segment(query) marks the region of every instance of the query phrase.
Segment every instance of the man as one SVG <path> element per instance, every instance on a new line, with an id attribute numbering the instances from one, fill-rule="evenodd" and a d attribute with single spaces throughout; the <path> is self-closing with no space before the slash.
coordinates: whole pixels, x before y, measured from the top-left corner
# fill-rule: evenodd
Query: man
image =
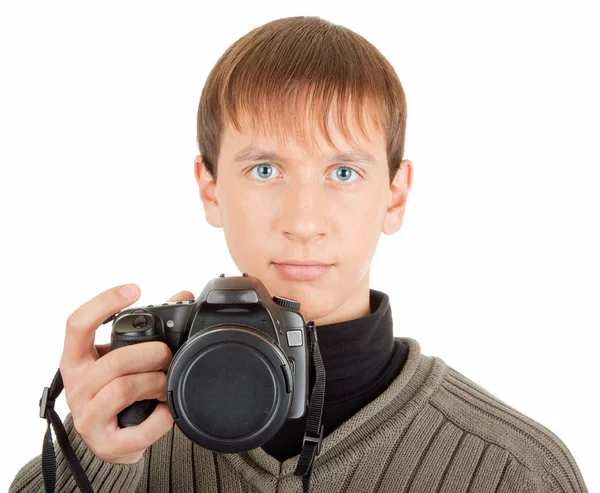
<path id="1" fill-rule="evenodd" d="M 394 69 L 374 46 L 352 31 L 316 17 L 292 17 L 269 22 L 245 35 L 224 52 L 205 83 L 198 111 L 198 142 L 201 153 L 194 161 L 194 171 L 208 224 L 224 230 L 228 249 L 239 270 L 260 278 L 270 293 L 299 301 L 304 319 L 316 322 L 327 378 L 323 413 L 324 439 L 312 471 L 311 492 L 584 492 L 588 490 L 571 453 L 555 434 L 486 391 L 438 358 L 424 355 L 416 339 L 393 336 L 389 296 L 368 286 L 370 267 L 381 232 L 394 235 L 401 227 L 412 179 L 412 162 L 403 158 L 407 114 L 405 96 Z M 70 411 L 64 423 L 77 456 L 96 491 L 129 492 L 300 492 L 304 485 L 294 473 L 302 445 L 305 419 L 288 421 L 270 441 L 244 454 L 218 454 L 197 446 L 175 426 L 165 401 L 165 373 L 173 356 L 165 345 L 156 341 L 108 351 L 107 346 L 94 346 L 94 331 L 104 319 L 135 302 L 141 294 L 135 284 L 111 288 L 80 307 L 69 317 L 60 367 Z M 115 415 L 134 401 L 152 398 L 162 401 L 151 416 L 138 426 L 119 429 Z M 39 491 L 43 484 L 40 455 L 21 468 L 9 491 Z M 73 491 L 75 483 L 57 445 L 57 491 Z M 183 291 L 170 300 L 191 300 L 194 294 Z"/>

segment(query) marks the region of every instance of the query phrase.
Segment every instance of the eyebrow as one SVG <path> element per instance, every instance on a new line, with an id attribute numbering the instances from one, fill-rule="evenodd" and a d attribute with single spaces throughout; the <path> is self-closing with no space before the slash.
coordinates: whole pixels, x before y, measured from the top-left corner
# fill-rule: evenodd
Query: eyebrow
<path id="1" fill-rule="evenodd" d="M 249 146 L 237 152 L 233 157 L 233 164 L 245 161 L 275 161 L 284 162 L 288 161 L 285 157 L 280 155 L 273 151 L 251 146 Z M 323 162 L 328 164 L 334 162 L 348 162 L 361 163 L 371 165 L 376 165 L 376 159 L 372 154 L 366 151 L 355 149 L 349 151 L 337 153 L 324 158 Z"/>

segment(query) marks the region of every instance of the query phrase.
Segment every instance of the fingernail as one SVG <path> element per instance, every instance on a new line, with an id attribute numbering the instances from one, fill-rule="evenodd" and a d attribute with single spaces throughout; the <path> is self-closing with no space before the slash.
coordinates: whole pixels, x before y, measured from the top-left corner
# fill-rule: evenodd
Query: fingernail
<path id="1" fill-rule="evenodd" d="M 134 284 L 130 283 L 122 287 L 119 291 L 121 295 L 125 298 L 132 298 L 138 295 L 139 293 L 139 288 Z"/>

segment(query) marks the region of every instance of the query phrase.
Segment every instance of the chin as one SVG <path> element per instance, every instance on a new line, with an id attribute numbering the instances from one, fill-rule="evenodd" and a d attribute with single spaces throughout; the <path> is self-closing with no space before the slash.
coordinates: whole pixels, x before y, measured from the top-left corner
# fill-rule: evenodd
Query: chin
<path id="1" fill-rule="evenodd" d="M 278 295 L 292 299 L 301 303 L 300 311 L 306 321 L 320 319 L 328 315 L 337 308 L 341 301 L 337 299 L 341 294 L 335 287 L 329 286 L 325 286 L 318 281 L 303 282 L 291 281 L 275 281 L 273 291 L 269 288 L 270 295 Z"/>

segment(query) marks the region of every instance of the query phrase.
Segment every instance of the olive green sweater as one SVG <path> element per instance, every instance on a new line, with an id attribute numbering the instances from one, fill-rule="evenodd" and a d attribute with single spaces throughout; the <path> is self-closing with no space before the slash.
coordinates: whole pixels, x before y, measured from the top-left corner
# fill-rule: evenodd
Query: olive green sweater
<path id="1" fill-rule="evenodd" d="M 311 482 L 311 493 L 358 492 L 485 493 L 584 492 L 588 491 L 576 462 L 563 442 L 548 429 L 505 403 L 449 366 L 440 358 L 423 355 L 416 339 L 398 338 L 409 345 L 408 360 L 399 375 L 383 393 L 323 439 L 321 454 L 316 457 Z M 298 455 L 281 463 L 260 448 L 238 454 L 213 453 L 194 444 L 175 426 L 148 449 L 137 463 L 123 465 L 101 461 L 85 444 L 75 429 L 70 412 L 65 419 L 65 426 L 74 449 L 96 492 L 129 493 L 141 492 L 282 493 L 302 493 L 301 478 L 293 474 Z M 9 492 L 44 492 L 40 454 L 23 466 L 11 484 Z M 57 459 L 56 492 L 77 492 L 77 487 L 56 440 L 54 446 Z"/>

